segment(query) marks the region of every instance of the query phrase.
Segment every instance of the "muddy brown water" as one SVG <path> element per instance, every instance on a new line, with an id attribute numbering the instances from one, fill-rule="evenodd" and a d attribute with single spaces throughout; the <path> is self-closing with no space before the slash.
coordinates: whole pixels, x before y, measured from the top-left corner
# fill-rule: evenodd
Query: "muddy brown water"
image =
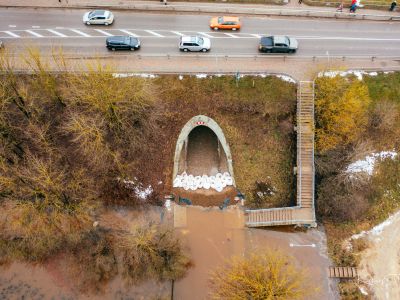
<path id="1" fill-rule="evenodd" d="M 188 250 L 194 265 L 188 272 L 186 277 L 176 282 L 174 288 L 174 299 L 210 299 L 208 279 L 210 272 L 222 264 L 232 255 L 243 256 L 253 251 L 263 251 L 270 248 L 292 255 L 300 266 L 308 269 L 313 280 L 320 289 L 319 294 L 307 299 L 337 299 L 335 285 L 326 277 L 326 270 L 330 263 L 326 253 L 326 241 L 323 232 L 316 230 L 310 230 L 306 232 L 296 232 L 261 229 L 249 229 L 244 226 L 244 217 L 243 210 L 237 206 L 232 206 L 222 211 L 216 207 L 207 208 L 190 206 L 186 207 L 177 205 L 172 207 L 171 211 L 160 214 L 160 208 L 142 212 L 142 217 L 156 219 L 173 224 Z M 122 279 L 118 277 L 104 287 L 103 291 L 96 294 L 92 293 L 83 294 L 76 289 L 73 283 L 68 281 L 64 275 L 61 262 L 54 262 L 49 264 L 32 266 L 24 263 L 14 263 L 8 266 L 0 266 L 0 299 L 170 299 L 171 286 L 170 282 L 160 283 L 149 282 L 138 286 L 126 286 Z M 135 224 L 138 217 L 138 212 L 121 209 L 106 212 L 101 222 L 108 223 Z"/>

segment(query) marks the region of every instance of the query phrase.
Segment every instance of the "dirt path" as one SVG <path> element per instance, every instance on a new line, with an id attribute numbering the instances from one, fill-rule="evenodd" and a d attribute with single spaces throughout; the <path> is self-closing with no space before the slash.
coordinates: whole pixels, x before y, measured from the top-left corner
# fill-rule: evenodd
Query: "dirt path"
<path id="1" fill-rule="evenodd" d="M 362 282 L 374 292 L 376 299 L 386 300 L 399 299 L 400 291 L 400 211 L 384 222 L 377 226 L 365 235 L 370 243 L 370 247 L 363 252 L 359 270 L 359 275 Z"/>

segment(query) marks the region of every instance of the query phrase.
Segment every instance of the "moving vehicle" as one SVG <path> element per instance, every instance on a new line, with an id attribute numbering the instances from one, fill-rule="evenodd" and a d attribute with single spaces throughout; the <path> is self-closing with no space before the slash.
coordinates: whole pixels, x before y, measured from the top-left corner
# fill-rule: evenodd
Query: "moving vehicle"
<path id="1" fill-rule="evenodd" d="M 190 51 L 200 51 L 205 52 L 209 51 L 211 47 L 211 43 L 209 38 L 202 37 L 198 36 L 182 36 L 180 39 L 179 48 L 180 50 L 185 52 Z"/>
<path id="2" fill-rule="evenodd" d="M 294 53 L 297 51 L 298 47 L 298 43 L 296 39 L 294 38 L 290 38 L 286 36 L 265 36 L 260 38 L 259 49 L 260 52 L 264 52 L 271 53 L 271 52 L 278 53 Z"/>
<path id="3" fill-rule="evenodd" d="M 235 30 L 239 30 L 241 27 L 241 22 L 239 17 L 231 16 L 222 16 L 218 17 L 213 17 L 210 21 L 210 28 L 216 30 L 222 29 Z"/>
<path id="4" fill-rule="evenodd" d="M 113 37 L 108 37 L 106 40 L 106 46 L 108 49 L 113 51 L 118 50 L 130 50 L 132 51 L 139 50 L 141 45 L 140 41 L 138 38 L 131 36 L 111 36 Z"/>
<path id="5" fill-rule="evenodd" d="M 96 10 L 85 13 L 83 17 L 83 22 L 87 25 L 110 25 L 112 24 L 114 20 L 114 16 L 110 11 L 104 10 Z"/>

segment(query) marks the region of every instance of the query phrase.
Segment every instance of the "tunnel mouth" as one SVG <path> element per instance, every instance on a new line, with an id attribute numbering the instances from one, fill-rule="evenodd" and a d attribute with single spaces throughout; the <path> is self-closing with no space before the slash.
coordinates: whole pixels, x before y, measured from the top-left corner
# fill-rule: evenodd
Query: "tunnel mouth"
<path id="1" fill-rule="evenodd" d="M 226 141 L 221 128 L 211 119 L 204 116 L 199 116 L 194 118 L 185 125 L 178 140 L 176 148 L 173 181 L 174 194 L 178 195 L 178 199 L 184 198 L 184 203 L 189 203 L 199 205 L 207 206 L 230 202 L 236 194 L 235 182 L 233 176 L 232 161 L 229 147 Z"/>

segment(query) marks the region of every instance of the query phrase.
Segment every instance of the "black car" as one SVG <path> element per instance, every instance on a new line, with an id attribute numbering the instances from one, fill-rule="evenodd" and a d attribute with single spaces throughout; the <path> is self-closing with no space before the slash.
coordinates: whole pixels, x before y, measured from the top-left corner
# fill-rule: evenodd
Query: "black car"
<path id="1" fill-rule="evenodd" d="M 141 45 L 139 40 L 135 37 L 129 36 L 111 36 L 113 37 L 108 37 L 106 40 L 106 47 L 110 50 L 130 50 L 134 51 L 139 49 Z"/>

